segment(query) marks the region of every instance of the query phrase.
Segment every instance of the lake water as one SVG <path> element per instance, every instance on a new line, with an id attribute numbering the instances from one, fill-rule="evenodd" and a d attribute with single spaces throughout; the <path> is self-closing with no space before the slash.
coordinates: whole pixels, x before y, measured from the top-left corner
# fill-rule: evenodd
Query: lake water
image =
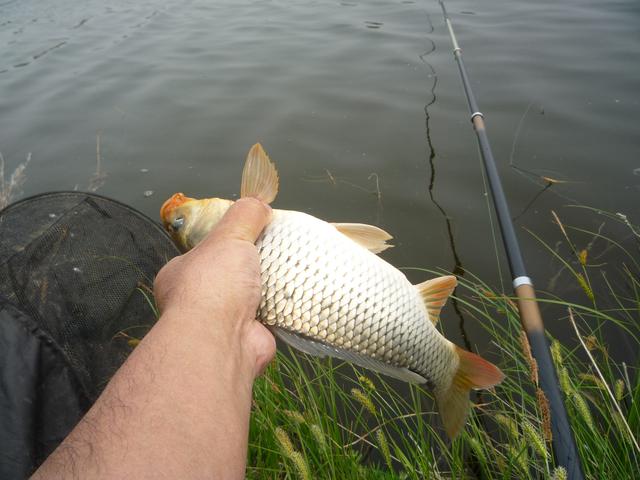
<path id="1" fill-rule="evenodd" d="M 237 196 L 245 153 L 254 142 L 261 141 L 280 171 L 281 187 L 276 207 L 301 210 L 331 221 L 376 223 L 395 235 L 396 247 L 384 255 L 395 265 L 451 270 L 458 264 L 495 287 L 511 291 L 501 246 L 496 253 L 477 149 L 449 40 L 437 1 L 237 1 L 84 1 L 0 0 L 0 147 L 9 173 L 31 153 L 23 195 L 55 190 L 86 189 L 96 169 L 96 139 L 100 137 L 101 170 L 107 175 L 98 192 L 125 202 L 156 219 L 161 202 L 177 190 L 195 196 Z M 562 237 L 549 212 L 554 209 L 567 223 L 595 230 L 606 219 L 605 231 L 616 222 L 565 205 L 582 204 L 627 214 L 631 222 L 640 223 L 640 129 L 640 4 L 636 0 L 498 1 L 447 1 L 479 104 L 483 112 L 530 273 L 540 289 L 583 301 L 581 289 L 529 232 L 534 232 L 554 247 Z M 461 344 L 460 318 L 448 307 L 443 320 L 448 337 Z M 570 339 L 566 323 L 545 306 L 548 329 Z M 479 326 L 463 314 L 465 329 L 482 350 L 489 348 Z M 633 233 L 618 225 L 619 240 L 633 241 Z M 564 181 L 546 190 L 541 175 Z M 586 248 L 591 236 L 576 236 L 576 248 Z M 589 254 L 601 254 L 606 245 L 596 242 Z M 425 279 L 425 274 L 407 272 L 414 283 Z"/>

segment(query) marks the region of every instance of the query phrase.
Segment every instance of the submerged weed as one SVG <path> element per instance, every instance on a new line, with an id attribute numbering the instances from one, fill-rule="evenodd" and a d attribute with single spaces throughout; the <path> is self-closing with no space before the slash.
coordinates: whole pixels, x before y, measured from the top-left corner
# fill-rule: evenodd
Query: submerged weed
<path id="1" fill-rule="evenodd" d="M 5 160 L 0 152 L 0 209 L 2 209 L 11 203 L 21 192 L 22 186 L 26 180 L 26 168 L 31 160 L 31 153 L 28 153 L 24 162 L 18 165 L 8 179 L 5 179 Z"/>

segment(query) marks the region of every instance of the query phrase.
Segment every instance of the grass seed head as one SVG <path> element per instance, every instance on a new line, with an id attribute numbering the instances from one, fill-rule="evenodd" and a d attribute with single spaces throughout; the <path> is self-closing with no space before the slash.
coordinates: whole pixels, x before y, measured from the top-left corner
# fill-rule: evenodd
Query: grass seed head
<path id="1" fill-rule="evenodd" d="M 537 387 L 536 394 L 536 399 L 541 416 L 542 422 L 543 434 L 545 439 L 548 443 L 552 442 L 553 437 L 552 433 L 551 420 L 550 405 L 548 400 L 543 390 Z"/>
<path id="2" fill-rule="evenodd" d="M 585 337 L 584 338 L 584 339 L 587 349 L 592 352 L 593 351 L 599 349 L 599 343 L 595 335 L 589 335 Z"/>
<path id="3" fill-rule="evenodd" d="M 392 469 L 392 465 L 390 449 L 385 435 L 382 429 L 378 429 L 375 434 L 378 445 L 387 465 L 390 471 Z"/>
<path id="4" fill-rule="evenodd" d="M 587 381 L 592 383 L 597 386 L 600 390 L 605 390 L 606 388 L 605 384 L 603 382 L 600 378 L 595 375 L 587 373 L 580 373 L 578 375 L 581 380 Z"/>
<path id="5" fill-rule="evenodd" d="M 295 449 L 286 431 L 280 427 L 276 427 L 275 431 L 275 435 L 279 445 L 283 453 L 293 464 L 298 475 L 298 478 L 302 480 L 309 480 L 312 478 L 306 461 L 302 454 Z"/>
<path id="6" fill-rule="evenodd" d="M 561 366 L 558 371 L 558 378 L 562 391 L 566 394 L 570 394 L 574 390 L 572 385 L 568 371 L 567 367 Z"/>
<path id="7" fill-rule="evenodd" d="M 615 396 L 616 400 L 619 402 L 621 401 L 624 395 L 625 391 L 625 385 L 623 380 L 621 379 L 617 379 L 614 386 Z"/>
<path id="8" fill-rule="evenodd" d="M 284 429 L 280 427 L 276 427 L 275 431 L 275 435 L 279 445 L 286 457 L 290 457 L 296 451 L 287 433 Z"/>
<path id="9" fill-rule="evenodd" d="M 297 473 L 300 480 L 311 480 L 312 477 L 310 472 L 309 467 L 305 459 L 301 453 L 295 450 L 290 457 L 290 459 L 294 465 Z"/>
<path id="10" fill-rule="evenodd" d="M 552 480 L 567 480 L 567 472 L 565 468 L 563 467 L 559 467 L 555 468 L 552 474 Z"/>
<path id="11" fill-rule="evenodd" d="M 511 418 L 503 414 L 495 414 L 495 419 L 507 432 L 512 440 L 518 440 L 520 436 L 518 429 L 517 423 Z"/>
<path id="12" fill-rule="evenodd" d="M 373 415 L 377 417 L 377 410 L 375 406 L 368 395 L 361 390 L 356 388 L 352 388 L 351 393 L 355 400 L 359 402 L 363 407 Z"/>
<path id="13" fill-rule="evenodd" d="M 483 465 L 487 465 L 487 460 L 485 452 L 485 449 L 478 439 L 471 436 L 468 441 L 471 448 L 479 462 Z"/>
<path id="14" fill-rule="evenodd" d="M 375 391 L 375 385 L 372 380 L 367 377 L 361 374 L 358 378 L 359 381 L 362 386 L 369 391 Z"/>
<path id="15" fill-rule="evenodd" d="M 531 380 L 534 384 L 534 385 L 538 386 L 538 368 L 537 361 L 533 358 L 530 345 L 525 331 L 520 331 L 520 339 L 521 347 L 526 361 L 529 367 Z"/>
<path id="16" fill-rule="evenodd" d="M 305 419 L 301 412 L 290 410 L 284 410 L 283 413 L 290 419 L 295 423 L 300 424 L 305 424 Z"/>
<path id="17" fill-rule="evenodd" d="M 522 424 L 522 429 L 525 437 L 532 446 L 534 451 L 537 452 L 539 456 L 546 460 L 548 459 L 549 454 L 545 440 L 533 424 L 526 420 Z"/>
<path id="18" fill-rule="evenodd" d="M 587 402 L 582 395 L 578 391 L 574 391 L 572 395 L 572 399 L 575 407 L 580 416 L 583 420 L 591 429 L 595 430 L 595 425 Z"/>
<path id="19" fill-rule="evenodd" d="M 562 351 L 562 346 L 559 341 L 554 339 L 555 340 L 552 340 L 550 349 L 552 358 L 556 366 L 557 367 L 558 367 L 562 364 L 563 360 Z"/>
<path id="20" fill-rule="evenodd" d="M 523 472 L 529 472 L 529 460 L 526 446 L 519 444 L 510 444 L 508 447 L 509 454 L 512 464 L 518 467 Z"/>
<path id="21" fill-rule="evenodd" d="M 320 426 L 316 424 L 310 424 L 310 430 L 314 438 L 322 451 L 326 453 L 328 445 L 326 441 L 326 437 Z"/>
<path id="22" fill-rule="evenodd" d="M 580 251 L 578 256 L 580 264 L 585 267 L 587 263 L 588 253 L 587 249 L 584 249 Z"/>
<path id="23" fill-rule="evenodd" d="M 587 296 L 592 302 L 596 300 L 595 299 L 593 291 L 583 275 L 581 273 L 577 273 L 576 278 L 579 284 Z"/>
<path id="24" fill-rule="evenodd" d="M 624 419 L 618 411 L 611 412 L 611 417 L 618 433 L 620 437 L 628 441 L 630 437 L 628 433 L 627 427 Z"/>

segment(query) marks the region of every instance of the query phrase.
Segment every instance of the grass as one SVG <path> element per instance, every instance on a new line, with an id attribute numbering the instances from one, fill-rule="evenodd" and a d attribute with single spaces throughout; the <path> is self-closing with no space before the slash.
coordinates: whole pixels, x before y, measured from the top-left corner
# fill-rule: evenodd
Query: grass
<path id="1" fill-rule="evenodd" d="M 443 435 L 430 393 L 418 386 L 406 385 L 332 359 L 321 360 L 291 351 L 281 352 L 255 384 L 249 443 L 247 479 L 511 479 L 515 478 L 566 479 L 568 473 L 554 463 L 550 413 L 546 398 L 538 385 L 538 369 L 521 326 L 513 298 L 496 291 L 479 278 L 460 278 L 456 298 L 463 313 L 485 328 L 492 341 L 499 366 L 507 374 L 504 382 L 493 390 L 472 395 L 474 406 L 465 430 L 452 442 Z M 640 348 L 640 267 L 634 255 L 640 248 L 640 230 L 624 215 L 577 207 L 602 223 L 595 229 L 565 226 L 557 214 L 552 213 L 563 242 L 552 247 L 539 239 L 559 269 L 551 285 L 563 282 L 564 290 L 574 290 L 572 298 L 564 299 L 539 291 L 539 301 L 548 323 L 564 324 L 564 332 L 573 332 L 573 337 L 564 343 L 548 334 L 550 349 L 586 479 L 635 479 L 640 469 L 640 372 L 637 365 Z M 610 340 L 624 335 L 627 353 L 619 351 Z M 153 307 L 152 292 L 145 288 L 144 292 Z M 625 364 L 624 357 L 632 356 L 634 365 Z M 139 340 L 127 336 L 133 347 Z M 602 232 L 612 230 L 613 238 Z"/>
<path id="2" fill-rule="evenodd" d="M 320 360 L 292 352 L 281 352 L 255 387 L 247 478 L 322 479 L 459 478 L 500 479 L 525 478 L 566 479 L 566 472 L 554 464 L 548 405 L 537 384 L 537 368 L 522 332 L 514 301 L 476 278 L 461 280 L 456 296 L 466 315 L 480 322 L 491 337 L 500 366 L 507 375 L 505 382 L 493 391 L 472 396 L 475 406 L 463 433 L 452 442 L 444 437 L 429 393 L 420 387 L 399 385 L 372 373 L 334 360 Z M 563 243 L 562 248 L 546 248 L 565 276 L 563 281 L 574 283 L 579 300 L 564 300 L 549 294 L 540 296 L 546 314 L 552 313 L 575 337 L 563 343 L 549 335 L 552 355 L 587 479 L 632 478 L 640 471 L 640 451 L 637 440 L 640 429 L 640 384 L 636 365 L 626 365 L 608 344 L 610 332 L 622 332 L 636 352 L 639 347 L 640 278 L 633 252 L 638 250 L 638 229 L 624 216 L 595 211 L 588 213 L 609 223 L 621 238 L 608 238 L 601 228 L 593 230 L 566 226 L 555 216 Z"/>
<path id="3" fill-rule="evenodd" d="M 430 393 L 417 386 L 397 385 L 382 377 L 330 359 L 320 360 L 293 352 L 280 352 L 265 374 L 255 383 L 247 478 L 252 479 L 426 479 L 455 478 L 502 479 L 522 478 L 563 479 L 567 474 L 553 461 L 549 409 L 538 383 L 537 367 L 531 355 L 512 299 L 476 278 L 461 278 L 456 297 L 465 314 L 487 329 L 498 355 L 498 364 L 508 377 L 496 390 L 472 396 L 475 405 L 466 428 L 454 442 L 443 437 Z M 637 365 L 627 365 L 609 344 L 611 332 L 622 333 L 631 352 L 640 352 L 640 265 L 636 259 L 640 244 L 640 229 L 624 214 L 577 207 L 603 222 L 595 229 L 565 226 L 556 213 L 552 213 L 564 244 L 552 247 L 534 234 L 559 266 L 554 285 L 561 276 L 581 294 L 577 298 L 563 299 L 551 294 L 541 295 L 539 300 L 557 323 L 563 321 L 575 331 L 574 340 L 563 343 L 549 335 L 552 355 L 587 479 L 634 479 L 640 471 L 640 376 Z M 0 153 L 0 210 L 19 194 L 31 155 L 6 179 L 4 159 Z M 88 189 L 95 192 L 103 183 L 99 133 L 96 142 L 97 167 Z M 134 347 L 140 339 L 121 333 Z M 606 223 L 615 233 L 607 237 L 603 232 Z M 151 292 L 141 289 L 152 305 Z"/>

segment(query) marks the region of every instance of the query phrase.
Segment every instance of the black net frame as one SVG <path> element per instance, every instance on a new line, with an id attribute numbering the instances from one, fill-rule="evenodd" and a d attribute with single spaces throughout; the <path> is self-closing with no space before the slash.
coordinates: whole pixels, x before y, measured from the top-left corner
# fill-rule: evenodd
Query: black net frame
<path id="1" fill-rule="evenodd" d="M 156 320 L 151 290 L 155 276 L 160 268 L 179 252 L 161 226 L 143 214 L 122 203 L 93 193 L 75 192 L 55 192 L 33 196 L 12 204 L 0 212 L 0 296 L 30 317 L 41 335 L 54 343 L 76 378 L 84 396 L 91 402 L 97 398 L 108 381 L 133 349 L 137 339 L 149 330 Z"/>

